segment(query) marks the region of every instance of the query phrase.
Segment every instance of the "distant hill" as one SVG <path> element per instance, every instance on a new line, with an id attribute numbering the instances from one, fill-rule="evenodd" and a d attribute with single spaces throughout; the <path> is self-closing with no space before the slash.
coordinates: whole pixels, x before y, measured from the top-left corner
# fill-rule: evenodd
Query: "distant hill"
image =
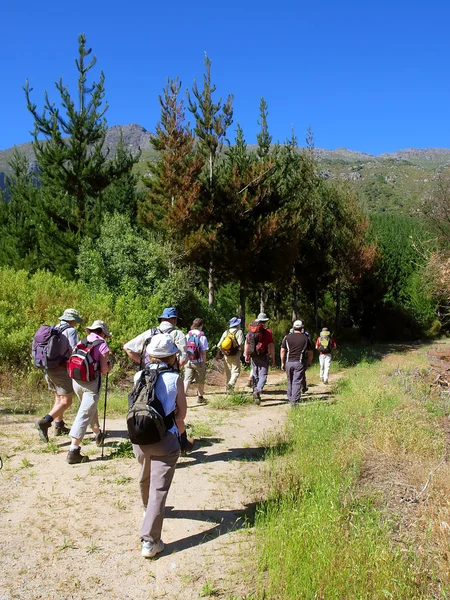
<path id="1" fill-rule="evenodd" d="M 436 178 L 441 173 L 450 169 L 450 149 L 441 148 L 419 149 L 410 148 L 377 156 L 341 148 L 334 150 L 316 148 L 315 151 L 322 176 L 331 179 L 342 179 L 350 182 L 360 193 L 369 211 L 391 211 L 407 213 L 418 212 L 424 199 L 433 193 Z M 108 130 L 105 142 L 105 148 L 113 156 L 122 135 L 126 147 L 133 152 L 142 151 L 140 162 L 135 169 L 140 173 L 145 173 L 147 161 L 155 157 L 151 144 L 151 133 L 137 123 L 123 126 L 113 126 Z M 0 188 L 4 188 L 6 175 L 10 173 L 9 164 L 14 148 L 0 151 Z M 36 171 L 37 167 L 31 142 L 15 147 L 27 157 L 31 170 Z"/>

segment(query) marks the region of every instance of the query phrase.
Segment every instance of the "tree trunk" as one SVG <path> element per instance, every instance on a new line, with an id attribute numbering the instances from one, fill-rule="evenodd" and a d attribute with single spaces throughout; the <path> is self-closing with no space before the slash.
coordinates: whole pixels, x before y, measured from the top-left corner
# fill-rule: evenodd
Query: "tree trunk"
<path id="1" fill-rule="evenodd" d="M 239 316 L 241 320 L 241 327 L 244 332 L 245 332 L 246 328 L 245 320 L 246 308 L 246 287 L 244 283 L 240 281 L 239 300 Z"/>
<path id="2" fill-rule="evenodd" d="M 298 319 L 298 309 L 299 311 L 298 302 L 298 283 L 295 279 L 292 284 L 292 320 L 294 321 Z"/>
<path id="3" fill-rule="evenodd" d="M 265 299 L 264 290 L 260 290 L 260 313 L 265 313 Z"/>
<path id="4" fill-rule="evenodd" d="M 209 293 L 208 302 L 210 306 L 214 304 L 214 273 L 213 264 L 211 260 L 209 269 L 208 286 L 208 291 Z"/>
<path id="5" fill-rule="evenodd" d="M 340 281 L 339 277 L 337 277 L 336 284 L 336 330 L 340 329 L 341 305 L 341 292 Z"/>
<path id="6" fill-rule="evenodd" d="M 315 329 L 316 333 L 319 333 L 318 311 L 318 300 L 317 287 L 315 290 L 314 304 L 315 324 Z"/>

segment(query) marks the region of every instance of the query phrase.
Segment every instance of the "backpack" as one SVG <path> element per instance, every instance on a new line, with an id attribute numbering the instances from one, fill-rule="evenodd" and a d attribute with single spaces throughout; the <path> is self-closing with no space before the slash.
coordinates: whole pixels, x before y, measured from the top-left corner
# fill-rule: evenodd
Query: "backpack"
<path id="1" fill-rule="evenodd" d="M 43 325 L 35 333 L 32 344 L 32 354 L 34 366 L 40 369 L 54 368 L 65 365 L 71 353 L 71 347 L 68 338 L 62 334 L 67 329 L 72 327 L 67 323 L 60 327 L 56 326 Z"/>
<path id="2" fill-rule="evenodd" d="M 193 331 L 189 331 L 187 338 L 187 345 L 186 349 L 189 361 L 197 361 L 201 358 L 202 348 L 201 350 L 200 339 L 203 334 L 197 335 Z"/>
<path id="3" fill-rule="evenodd" d="M 331 353 L 331 333 L 329 332 L 321 332 L 319 339 L 320 340 L 318 348 L 320 352 L 325 354 L 330 353 Z"/>
<path id="4" fill-rule="evenodd" d="M 148 356 L 146 353 L 146 349 L 151 340 L 154 335 L 163 333 L 158 326 L 151 329 L 149 337 L 144 341 L 143 346 L 141 351 L 139 369 L 141 370 L 150 363 Z M 167 329 L 164 333 L 170 334 L 170 333 L 176 329 L 176 327 L 172 327 Z"/>
<path id="5" fill-rule="evenodd" d="M 228 330 L 220 346 L 220 350 L 222 351 L 224 355 L 236 355 L 239 349 L 239 345 L 236 339 L 236 332 L 231 332 Z"/>
<path id="6" fill-rule="evenodd" d="M 251 355 L 261 355 L 266 354 L 267 349 L 264 340 L 265 335 L 264 334 L 265 329 L 263 323 L 256 321 L 249 323 L 248 332 L 246 338 L 248 349 L 248 353 Z"/>
<path id="7" fill-rule="evenodd" d="M 164 372 L 173 372 L 173 369 L 166 367 L 150 368 L 146 367 L 142 372 L 132 391 L 129 393 L 129 408 L 127 414 L 127 427 L 130 440 L 133 444 L 143 445 L 156 443 L 160 441 L 168 429 L 172 428 L 174 421 L 174 411 L 165 417 L 162 404 L 156 395 L 155 388 L 156 382 L 160 374 Z"/>
<path id="8" fill-rule="evenodd" d="M 92 349 L 105 342 L 101 339 L 90 342 L 85 338 L 78 343 L 68 360 L 67 367 L 68 373 L 71 378 L 78 381 L 87 382 L 93 381 L 99 377 L 100 366 L 99 361 L 95 360 L 92 355 Z"/>

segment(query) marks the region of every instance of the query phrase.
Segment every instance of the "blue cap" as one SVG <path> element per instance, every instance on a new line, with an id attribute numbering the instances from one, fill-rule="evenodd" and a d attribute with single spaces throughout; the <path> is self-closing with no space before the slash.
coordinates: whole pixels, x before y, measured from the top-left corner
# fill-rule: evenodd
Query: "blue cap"
<path id="1" fill-rule="evenodd" d="M 164 319 L 179 318 L 177 312 L 176 308 L 170 307 L 164 309 L 162 315 L 159 316 L 158 319 Z"/>
<path id="2" fill-rule="evenodd" d="M 235 327 L 241 324 L 241 319 L 234 317 L 229 321 L 230 328 L 231 327 Z"/>

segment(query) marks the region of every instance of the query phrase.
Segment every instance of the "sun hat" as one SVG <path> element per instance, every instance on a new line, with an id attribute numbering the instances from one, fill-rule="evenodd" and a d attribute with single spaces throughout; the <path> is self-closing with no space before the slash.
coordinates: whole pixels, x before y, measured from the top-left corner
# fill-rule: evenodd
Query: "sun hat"
<path id="1" fill-rule="evenodd" d="M 322 327 L 322 331 L 324 331 L 328 332 L 329 331 L 327 327 Z"/>
<path id="2" fill-rule="evenodd" d="M 265 313 L 259 313 L 258 318 L 257 316 L 256 321 L 264 322 L 269 321 L 269 319 Z"/>
<path id="3" fill-rule="evenodd" d="M 159 319 L 164 319 L 177 318 L 180 320 L 182 320 L 178 315 L 176 308 L 172 307 L 168 307 L 163 310 L 163 314 L 157 317 Z"/>
<path id="4" fill-rule="evenodd" d="M 157 334 L 152 337 L 150 342 L 147 346 L 146 351 L 148 355 L 155 357 L 166 357 L 178 353 L 178 349 L 170 335 L 166 334 Z"/>
<path id="5" fill-rule="evenodd" d="M 229 322 L 229 326 L 232 327 L 236 327 L 241 324 L 241 319 L 237 318 L 238 317 L 233 317 Z"/>
<path id="6" fill-rule="evenodd" d="M 95 320 L 90 327 L 86 327 L 86 330 L 90 332 L 93 330 L 101 329 L 104 333 L 106 337 L 111 337 L 112 334 L 110 333 L 106 324 L 106 323 L 100 320 Z"/>
<path id="7" fill-rule="evenodd" d="M 295 320 L 293 324 L 293 329 L 296 330 L 301 330 L 303 327 L 303 322 L 300 320 Z"/>
<path id="8" fill-rule="evenodd" d="M 59 317 L 60 322 L 61 321 L 75 321 L 80 324 L 83 320 L 78 311 L 72 308 L 67 308 L 66 310 L 65 308 L 63 315 Z"/>

